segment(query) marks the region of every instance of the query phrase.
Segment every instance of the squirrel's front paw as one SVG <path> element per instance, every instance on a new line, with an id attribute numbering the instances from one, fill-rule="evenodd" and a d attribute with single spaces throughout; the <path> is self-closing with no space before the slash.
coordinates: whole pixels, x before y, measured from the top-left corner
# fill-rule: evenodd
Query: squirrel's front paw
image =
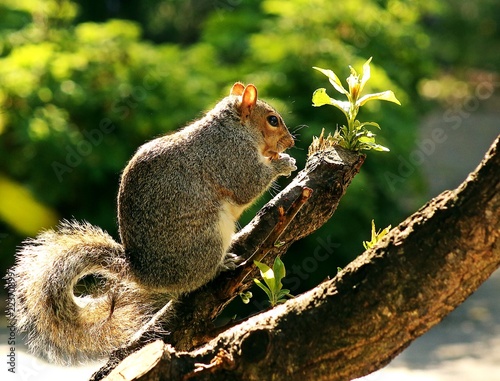
<path id="1" fill-rule="evenodd" d="M 285 153 L 280 153 L 278 159 L 272 161 L 279 174 L 286 176 L 290 176 L 291 172 L 297 170 L 296 163 L 295 159 L 289 155 Z"/>

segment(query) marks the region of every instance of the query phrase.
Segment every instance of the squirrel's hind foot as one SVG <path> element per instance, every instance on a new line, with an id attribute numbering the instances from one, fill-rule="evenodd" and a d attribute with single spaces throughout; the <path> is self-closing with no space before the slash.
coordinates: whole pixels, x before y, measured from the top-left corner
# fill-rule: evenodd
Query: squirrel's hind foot
<path id="1" fill-rule="evenodd" d="M 226 255 L 221 266 L 221 267 L 223 271 L 232 270 L 236 269 L 239 265 L 245 261 L 246 260 L 242 257 L 232 253 L 226 253 Z"/>

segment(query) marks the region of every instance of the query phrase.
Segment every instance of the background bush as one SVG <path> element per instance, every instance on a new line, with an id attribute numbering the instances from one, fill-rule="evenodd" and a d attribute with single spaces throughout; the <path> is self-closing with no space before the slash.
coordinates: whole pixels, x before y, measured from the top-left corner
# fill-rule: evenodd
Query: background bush
<path id="1" fill-rule="evenodd" d="M 362 240 L 369 239 L 371 218 L 380 227 L 397 224 L 422 204 L 423 181 L 416 173 L 392 190 L 383 174 L 397 169 L 399 156 L 406 157 L 414 147 L 418 123 L 431 104 L 422 97 L 422 81 L 441 78 L 445 73 L 459 79 L 466 78 L 469 69 L 496 70 L 500 53 L 498 36 L 499 4 L 493 0 L 481 0 L 473 3 L 463 0 L 438 1 L 370 0 L 331 1 L 327 0 L 257 0 L 183 1 L 167 0 L 95 2 L 58 0 L 1 0 L 0 7 L 0 248 L 3 269 L 12 264 L 15 247 L 25 238 L 53 225 L 61 218 L 84 219 L 102 227 L 117 238 L 116 195 L 121 170 L 139 145 L 159 135 L 173 131 L 201 115 L 227 93 L 235 80 L 256 84 L 260 96 L 272 103 L 283 115 L 290 129 L 297 133 L 297 147 L 290 152 L 302 167 L 313 135 L 319 135 L 322 128 L 332 132 L 337 123 L 344 123 L 343 115 L 332 108 L 314 109 L 311 105 L 311 95 L 316 88 L 330 86 L 324 77 L 310 68 L 316 66 L 333 69 L 343 80 L 349 75 L 349 64 L 359 69 L 366 59 L 373 56 L 370 92 L 392 89 L 403 105 L 399 107 L 385 102 L 370 102 L 361 112 L 362 120 L 375 120 L 381 124 L 378 141 L 391 149 L 390 153 L 370 152 L 361 172 L 354 181 L 333 219 L 316 234 L 296 244 L 284 259 L 292 279 L 299 279 L 294 294 L 313 286 L 363 251 Z M 299 274 L 305 267 L 312 268 L 311 258 L 316 250 L 324 250 L 326 259 L 312 271 Z M 243 216 L 242 225 L 252 217 L 268 196 Z M 290 180 L 279 180 L 282 187 Z"/>

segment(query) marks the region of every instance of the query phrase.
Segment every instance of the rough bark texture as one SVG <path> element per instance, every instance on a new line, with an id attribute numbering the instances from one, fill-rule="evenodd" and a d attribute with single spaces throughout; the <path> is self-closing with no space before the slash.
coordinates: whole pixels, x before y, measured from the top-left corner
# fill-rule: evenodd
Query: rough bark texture
<path id="1" fill-rule="evenodd" d="M 207 319 L 219 311 L 239 288 L 226 286 L 230 280 L 223 274 L 214 282 L 178 302 L 178 316 L 185 320 L 174 322 L 172 333 L 165 341 L 173 344 L 151 343 L 142 350 L 150 354 L 126 359 L 120 366 L 134 369 L 140 363 L 143 380 L 349 380 L 370 373 L 386 364 L 419 336 L 437 323 L 471 294 L 500 264 L 500 167 L 499 138 L 480 165 L 458 189 L 445 192 L 431 201 L 389 233 L 378 245 L 355 260 L 333 279 L 325 282 L 285 304 L 251 318 L 240 324 L 226 330 L 204 345 L 198 346 L 212 337 Z M 267 235 L 299 196 L 306 186 L 313 190 L 312 196 L 304 203 L 279 240 L 284 245 L 270 249 L 268 257 L 280 255 L 293 241 L 313 231 L 330 217 L 346 187 L 363 161 L 359 156 L 344 174 L 323 164 L 304 176 L 297 191 L 283 201 L 285 213 L 271 207 L 256 217 L 256 221 L 269 219 L 269 223 L 259 222 Z M 241 232 L 233 246 L 238 253 L 254 253 L 265 239 L 249 238 L 259 228 L 250 228 Z M 123 372 L 116 368 L 107 379 L 136 379 L 133 371 L 123 378 Z M 319 162 L 328 164 L 331 153 L 327 153 Z M 198 310 L 197 304 L 211 309 Z M 293 182 L 282 194 L 294 188 Z M 324 180 L 318 185 L 311 178 Z M 209 298 L 205 306 L 202 298 Z"/>

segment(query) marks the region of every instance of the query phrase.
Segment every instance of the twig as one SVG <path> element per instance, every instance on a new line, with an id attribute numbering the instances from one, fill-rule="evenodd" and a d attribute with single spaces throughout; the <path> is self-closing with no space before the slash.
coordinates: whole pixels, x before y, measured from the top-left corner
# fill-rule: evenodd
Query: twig
<path id="1" fill-rule="evenodd" d="M 279 242 L 279 240 L 291 222 L 302 207 L 309 199 L 313 192 L 312 188 L 304 187 L 300 195 L 293 203 L 285 213 L 283 206 L 278 207 L 279 219 L 277 224 L 263 243 L 250 257 L 246 262 L 251 262 L 252 265 L 254 261 L 261 261 L 267 254 L 271 250 L 277 246 L 284 244 Z M 249 272 L 241 279 L 243 281 L 250 272 Z"/>
<path id="2" fill-rule="evenodd" d="M 279 215 L 278 222 L 274 227 L 266 238 L 262 243 L 252 254 L 248 259 L 239 266 L 237 274 L 232 279 L 227 288 L 226 287 L 220 295 L 221 299 L 234 296 L 235 292 L 238 292 L 238 289 L 244 287 L 244 281 L 252 272 L 254 268 L 254 261 L 261 261 L 279 242 L 279 238 L 282 236 L 286 229 L 302 207 L 306 203 L 313 193 L 312 189 L 308 187 L 304 187 L 301 193 L 288 209 L 286 212 L 282 206 L 277 208 Z"/>

